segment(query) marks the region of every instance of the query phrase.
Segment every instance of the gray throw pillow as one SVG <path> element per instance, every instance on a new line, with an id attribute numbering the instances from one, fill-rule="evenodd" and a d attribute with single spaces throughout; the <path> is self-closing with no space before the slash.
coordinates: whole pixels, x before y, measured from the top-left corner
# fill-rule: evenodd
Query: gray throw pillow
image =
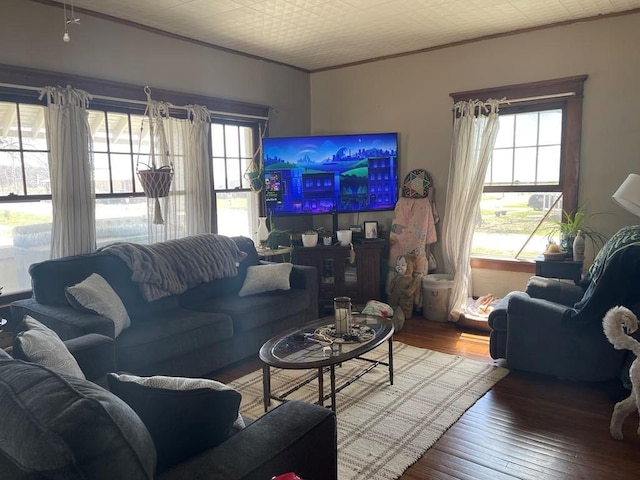
<path id="1" fill-rule="evenodd" d="M 36 363 L 52 369 L 59 373 L 75 377 L 84 379 L 85 377 L 76 360 L 56 333 L 41 323 L 29 316 L 25 316 L 17 334 L 14 339 L 13 346 L 13 354 L 14 358 Z"/>
<path id="2" fill-rule="evenodd" d="M 163 376 L 141 377 L 126 374 L 108 373 L 107 378 L 110 391 L 126 402 L 140 417 L 149 431 L 154 442 L 158 457 L 157 470 L 160 473 L 189 458 L 226 440 L 237 429 L 244 427 L 244 422 L 238 412 L 241 396 L 238 392 L 219 382 L 207 379 L 171 377 Z"/>
<path id="3" fill-rule="evenodd" d="M 247 273 L 242 287 L 238 295 L 243 296 L 252 295 L 277 290 L 290 290 L 290 276 L 292 269 L 292 263 L 275 263 L 273 264 L 251 266 L 247 269 Z"/>
<path id="4" fill-rule="evenodd" d="M 70 304 L 81 311 L 98 313 L 114 322 L 115 338 L 125 329 L 129 327 L 131 322 L 125 307 L 120 298 L 106 280 L 98 274 L 94 273 L 78 284 L 65 288 L 65 295 Z"/>

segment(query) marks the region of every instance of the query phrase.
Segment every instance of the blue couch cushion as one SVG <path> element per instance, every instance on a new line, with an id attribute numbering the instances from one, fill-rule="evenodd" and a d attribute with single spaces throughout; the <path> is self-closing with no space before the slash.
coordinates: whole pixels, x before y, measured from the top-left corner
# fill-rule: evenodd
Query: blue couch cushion
<path id="1" fill-rule="evenodd" d="M 181 357 L 204 348 L 214 348 L 215 343 L 229 339 L 233 336 L 233 326 L 231 318 L 227 315 L 219 313 L 204 312 L 182 309 L 174 309 L 161 313 L 150 315 L 144 319 L 139 319 L 134 323 L 118 337 L 118 366 L 120 370 L 134 373 L 143 371 L 146 366 L 168 361 L 174 358 Z"/>
<path id="2" fill-rule="evenodd" d="M 113 479 L 117 478 L 138 479 L 153 479 L 156 461 L 156 451 L 146 427 L 130 407 L 116 396 L 87 380 L 61 376 L 43 366 L 5 358 L 0 360 L 0 440 L 0 477 L 5 478 L 18 478 Z"/>
<path id="3" fill-rule="evenodd" d="M 195 310 L 206 312 L 221 312 L 232 317 L 236 331 L 245 332 L 291 316 L 299 314 L 302 322 L 305 312 L 309 307 L 311 300 L 310 294 L 307 290 L 297 289 L 291 289 L 286 291 L 280 290 L 242 297 L 214 298 L 189 307 Z"/>

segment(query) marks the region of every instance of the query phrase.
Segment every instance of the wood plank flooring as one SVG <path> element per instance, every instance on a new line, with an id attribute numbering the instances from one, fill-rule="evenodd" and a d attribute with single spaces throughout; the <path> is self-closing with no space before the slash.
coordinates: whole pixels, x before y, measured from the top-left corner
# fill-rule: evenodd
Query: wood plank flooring
<path id="1" fill-rule="evenodd" d="M 519 372 L 511 372 L 464 414 L 425 455 L 402 475 L 401 480 L 446 479 L 500 480 L 505 479 L 589 479 L 623 480 L 640 478 L 640 440 L 636 432 L 638 428 L 638 415 L 634 414 L 627 419 L 624 430 L 625 440 L 619 441 L 610 438 L 608 427 L 611 413 L 615 400 L 609 385 L 599 384 L 582 384 Z M 394 338 L 408 344 L 486 362 L 493 363 L 488 353 L 488 333 L 458 329 L 455 324 L 431 322 L 414 316 Z M 214 378 L 227 382 L 259 368 L 259 360 L 251 359 L 217 374 Z"/>

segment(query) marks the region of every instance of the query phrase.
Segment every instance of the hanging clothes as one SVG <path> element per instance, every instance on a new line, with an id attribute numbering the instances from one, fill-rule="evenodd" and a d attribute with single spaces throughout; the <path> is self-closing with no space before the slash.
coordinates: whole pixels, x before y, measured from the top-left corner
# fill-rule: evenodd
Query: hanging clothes
<path id="1" fill-rule="evenodd" d="M 399 257 L 403 255 L 414 255 L 416 259 L 414 271 L 415 275 L 423 276 L 427 274 L 428 264 L 425 246 L 437 241 L 434 213 L 434 207 L 428 197 L 422 198 L 409 198 L 401 197 L 396 204 L 394 221 L 391 226 L 390 239 L 389 269 L 394 268 Z"/>

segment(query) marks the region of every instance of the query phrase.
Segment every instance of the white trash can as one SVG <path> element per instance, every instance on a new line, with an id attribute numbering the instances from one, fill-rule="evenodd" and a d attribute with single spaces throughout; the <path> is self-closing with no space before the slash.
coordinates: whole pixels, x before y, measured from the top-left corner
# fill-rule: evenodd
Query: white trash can
<path id="1" fill-rule="evenodd" d="M 423 314 L 424 318 L 433 321 L 444 322 L 448 320 L 449 313 L 449 309 L 448 305 L 453 285 L 454 276 L 450 274 L 430 274 L 422 278 L 422 298 Z"/>

